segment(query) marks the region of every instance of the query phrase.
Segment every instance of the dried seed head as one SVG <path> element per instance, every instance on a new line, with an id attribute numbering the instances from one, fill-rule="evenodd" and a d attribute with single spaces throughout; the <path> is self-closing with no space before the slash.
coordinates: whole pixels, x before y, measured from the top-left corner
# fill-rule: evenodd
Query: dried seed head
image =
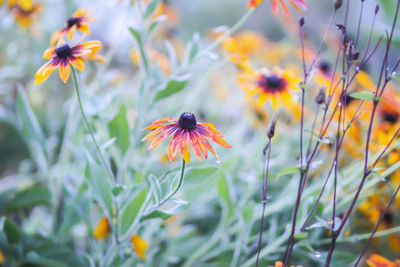
<path id="1" fill-rule="evenodd" d="M 275 118 L 271 123 L 268 130 L 267 135 L 270 140 L 275 134 L 275 131 L 276 121 Z"/>
<path id="2" fill-rule="evenodd" d="M 305 21 L 304 17 L 301 17 L 299 21 L 299 22 L 300 27 L 304 27 L 303 26 L 305 22 Z"/>
<path id="3" fill-rule="evenodd" d="M 339 9 L 342 5 L 343 4 L 343 0 L 335 0 L 334 4 L 335 10 Z"/>
<path id="4" fill-rule="evenodd" d="M 319 105 L 325 103 L 325 90 L 327 90 L 323 87 L 324 88 L 321 88 L 315 99 L 315 102 Z"/>

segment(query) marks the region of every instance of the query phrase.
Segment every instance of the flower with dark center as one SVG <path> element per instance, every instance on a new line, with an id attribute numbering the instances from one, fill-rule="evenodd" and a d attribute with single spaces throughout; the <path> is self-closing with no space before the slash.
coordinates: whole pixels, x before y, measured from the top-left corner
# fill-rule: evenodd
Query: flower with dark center
<path id="1" fill-rule="evenodd" d="M 35 4 L 31 3 L 25 4 L 18 2 L 19 3 L 13 5 L 12 8 L 12 13 L 16 21 L 20 27 L 24 28 L 28 28 L 37 18 L 39 14 L 42 7 L 42 5 L 40 4 Z"/>
<path id="2" fill-rule="evenodd" d="M 386 112 L 384 111 L 382 115 L 382 117 L 383 121 L 387 122 L 391 124 L 396 124 L 399 120 L 399 114 L 394 112 Z"/>
<path id="3" fill-rule="evenodd" d="M 329 61 L 325 60 L 321 60 L 318 65 L 318 68 L 324 75 L 329 76 L 331 75 L 331 65 Z"/>
<path id="4" fill-rule="evenodd" d="M 302 13 L 302 10 L 300 9 L 306 10 L 308 9 L 308 5 L 306 1 L 304 0 L 289 0 L 289 2 L 298 12 Z M 250 0 L 248 3 L 248 8 L 252 8 L 256 7 L 261 4 L 261 2 L 264 0 Z M 278 9 L 278 0 L 271 0 L 272 11 L 274 14 L 277 13 Z M 286 14 L 290 14 L 289 10 L 287 6 L 283 0 L 279 0 L 280 4 L 281 4 L 283 9 Z"/>
<path id="5" fill-rule="evenodd" d="M 67 19 L 65 26 L 65 27 L 58 31 L 54 32 L 51 38 L 50 44 L 53 45 L 59 41 L 64 39 L 64 36 L 67 35 L 70 41 L 71 40 L 72 40 L 74 34 L 76 30 L 77 30 L 85 34 L 90 34 L 89 24 L 87 23 L 92 20 L 90 16 L 88 16 L 89 9 L 84 10 L 80 8 L 75 12 L 73 13 L 71 17 Z"/>
<path id="6" fill-rule="evenodd" d="M 45 51 L 43 57 L 46 59 L 50 60 L 45 64 L 36 72 L 35 77 L 35 84 L 38 84 L 46 80 L 55 69 L 59 68 L 59 73 L 62 81 L 66 83 L 70 75 L 70 65 L 83 72 L 84 68 L 83 59 L 85 58 L 90 59 L 94 58 L 102 46 L 100 41 L 89 41 L 71 47 L 67 44 L 61 43 L 56 47 L 50 48 Z"/>
<path id="7" fill-rule="evenodd" d="M 288 102 L 293 101 L 289 92 L 290 89 L 297 89 L 297 85 L 300 80 L 296 78 L 293 78 L 291 74 L 287 71 L 283 71 L 277 68 L 275 68 L 272 72 L 264 71 L 257 76 L 256 84 L 259 94 L 257 105 L 260 107 L 263 106 L 270 98 L 273 108 L 276 109 L 278 105 L 278 100 L 281 100 L 281 102 Z"/>
<path id="8" fill-rule="evenodd" d="M 190 146 L 200 162 L 203 154 L 206 159 L 208 158 L 208 150 L 219 160 L 219 158 L 212 146 L 210 145 L 209 141 L 214 142 L 226 148 L 232 148 L 227 142 L 223 140 L 223 136 L 211 123 L 201 123 L 197 122 L 195 115 L 185 111 L 178 119 L 170 118 L 163 118 L 155 121 L 150 125 L 142 130 L 152 130 L 152 132 L 145 136 L 141 141 L 152 140 L 147 150 L 152 150 L 168 137 L 173 135 L 168 147 L 168 158 L 171 162 L 175 159 L 178 152 L 179 151 L 185 161 L 188 163 L 190 162 Z"/>

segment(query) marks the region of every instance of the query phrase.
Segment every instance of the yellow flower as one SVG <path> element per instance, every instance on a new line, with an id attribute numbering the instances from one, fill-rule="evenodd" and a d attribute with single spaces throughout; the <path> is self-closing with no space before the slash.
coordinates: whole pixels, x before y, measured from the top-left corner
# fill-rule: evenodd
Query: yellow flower
<path id="1" fill-rule="evenodd" d="M 0 249 L 0 264 L 4 264 L 5 263 L 5 259 L 4 255 Z"/>
<path id="2" fill-rule="evenodd" d="M 145 259 L 146 257 L 146 253 L 145 253 L 148 247 L 148 245 L 141 237 L 136 234 L 133 234 L 131 238 L 131 243 L 137 255 L 140 259 Z"/>
<path id="3" fill-rule="evenodd" d="M 258 99 L 257 103 L 258 107 L 262 107 L 270 99 L 273 109 L 277 109 L 279 105 L 283 104 L 285 106 L 289 107 L 293 105 L 293 100 L 289 89 L 297 90 L 297 86 L 301 79 L 293 76 L 291 72 L 287 70 L 282 70 L 276 67 L 271 71 L 264 69 L 260 71 L 254 71 L 249 68 L 241 74 L 239 76 L 239 82 L 248 94 L 252 96 L 257 95 Z"/>
<path id="4" fill-rule="evenodd" d="M 108 218 L 106 217 L 102 217 L 104 218 L 101 218 L 94 232 L 94 237 L 97 239 L 102 239 L 106 237 L 111 231 L 111 229 Z"/>
<path id="5" fill-rule="evenodd" d="M 79 44 L 72 47 L 62 42 L 60 42 L 58 46 L 47 49 L 44 53 L 43 58 L 51 60 L 45 64 L 36 72 L 35 77 L 35 83 L 36 85 L 46 80 L 55 69 L 59 67 L 59 73 L 62 81 L 66 83 L 70 75 L 70 65 L 74 66 L 77 69 L 82 72 L 84 72 L 84 65 L 83 63 L 85 58 L 89 59 L 93 59 L 100 49 L 101 49 L 102 45 L 100 41 L 90 41 Z"/>
<path id="6" fill-rule="evenodd" d="M 19 26 L 23 28 L 28 28 L 37 18 L 39 14 L 42 7 L 42 5 L 40 4 L 35 4 L 31 1 L 24 0 L 26 1 L 17 1 L 13 3 L 11 7 L 12 13 L 15 19 Z"/>
<path id="7" fill-rule="evenodd" d="M 367 259 L 367 263 L 369 267 L 400 267 L 400 261 L 398 260 L 395 262 L 393 262 L 377 254 L 371 254 L 369 258 Z"/>
<path id="8" fill-rule="evenodd" d="M 66 34 L 71 41 L 76 30 L 83 32 L 85 34 L 90 34 L 90 31 L 88 22 L 92 21 L 92 19 L 88 14 L 90 10 L 88 9 L 83 9 L 79 8 L 76 12 L 74 12 L 72 16 L 67 20 L 65 27 L 60 30 L 55 32 L 51 37 L 50 44 L 53 45 L 64 38 Z"/>

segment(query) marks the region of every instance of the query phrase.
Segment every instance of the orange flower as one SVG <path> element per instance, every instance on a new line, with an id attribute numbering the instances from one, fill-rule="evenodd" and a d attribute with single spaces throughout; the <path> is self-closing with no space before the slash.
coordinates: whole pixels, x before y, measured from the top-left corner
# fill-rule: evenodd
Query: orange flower
<path id="1" fill-rule="evenodd" d="M 367 259 L 367 263 L 369 267 L 400 267 L 400 261 L 398 260 L 395 262 L 393 262 L 377 254 L 371 254 L 369 258 Z"/>
<path id="2" fill-rule="evenodd" d="M 170 135 L 174 134 L 174 135 L 169 144 L 168 149 L 168 157 L 170 161 L 174 160 L 179 150 L 184 160 L 188 163 L 190 162 L 190 145 L 200 162 L 202 159 L 202 153 L 207 160 L 208 154 L 207 149 L 219 160 L 218 156 L 210 144 L 207 139 L 212 141 L 226 148 L 232 148 L 227 142 L 222 139 L 224 137 L 211 123 L 198 123 L 194 114 L 186 112 L 181 114 L 178 120 L 173 118 L 163 118 L 155 121 L 150 125 L 142 130 L 154 130 L 142 139 L 142 141 L 150 139 L 152 140 L 148 149 L 151 150 L 158 146 L 158 145 Z"/>
<path id="3" fill-rule="evenodd" d="M 80 31 L 86 34 L 90 34 L 89 24 L 88 24 L 92 19 L 91 17 L 87 15 L 89 11 L 89 9 L 84 10 L 84 9 L 79 8 L 76 12 L 74 12 L 72 16 L 68 19 L 64 28 L 60 30 L 55 32 L 51 37 L 50 44 L 53 45 L 64 38 L 64 34 L 68 36 L 69 40 L 72 40 L 74 34 L 76 30 Z"/>
<path id="4" fill-rule="evenodd" d="M 306 10 L 308 9 L 308 5 L 306 1 L 304 0 L 288 0 L 291 5 L 297 10 L 302 13 L 301 9 Z M 260 5 L 263 0 L 250 0 L 248 4 L 248 8 L 253 8 L 258 6 L 259 5 Z M 272 11 L 273 13 L 277 13 L 278 9 L 278 0 L 271 0 Z M 290 13 L 288 8 L 284 1 L 283 0 L 279 0 L 279 2 L 284 10 L 285 13 L 288 14 Z"/>
<path id="5" fill-rule="evenodd" d="M 131 238 L 131 243 L 137 255 L 140 259 L 144 259 L 146 258 L 146 254 L 145 253 L 148 247 L 148 245 L 141 237 L 136 234 L 133 234 Z"/>
<path id="6" fill-rule="evenodd" d="M 100 41 L 90 41 L 79 44 L 72 47 L 62 42 L 61 41 L 57 47 L 47 49 L 44 53 L 43 58 L 51 60 L 45 64 L 36 72 L 35 77 L 35 83 L 36 85 L 46 80 L 55 69 L 59 67 L 59 73 L 62 81 L 66 83 L 70 75 L 70 65 L 74 66 L 74 67 L 82 72 L 84 71 L 84 58 L 88 58 L 91 59 L 100 50 L 102 46 Z"/>
<path id="7" fill-rule="evenodd" d="M 106 237 L 111 231 L 111 229 L 108 218 L 106 217 L 102 217 L 104 218 L 101 218 L 94 232 L 94 237 L 97 239 L 102 239 Z"/>

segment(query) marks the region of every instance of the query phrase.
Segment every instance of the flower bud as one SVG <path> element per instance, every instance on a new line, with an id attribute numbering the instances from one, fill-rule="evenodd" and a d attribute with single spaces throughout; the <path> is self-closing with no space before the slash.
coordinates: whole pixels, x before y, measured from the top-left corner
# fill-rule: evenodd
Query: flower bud
<path id="1" fill-rule="evenodd" d="M 276 122 L 275 118 L 271 123 L 269 127 L 269 129 L 267 133 L 268 138 L 271 139 L 275 134 L 275 130 Z"/>
<path id="2" fill-rule="evenodd" d="M 299 21 L 300 28 L 301 27 L 304 25 L 305 21 L 304 17 L 301 17 Z"/>
<path id="3" fill-rule="evenodd" d="M 378 5 L 376 5 L 375 10 L 375 14 L 377 14 L 379 12 L 380 8 L 380 6 Z"/>
<path id="4" fill-rule="evenodd" d="M 325 103 L 325 88 L 321 88 L 315 99 L 315 102 L 319 105 Z"/>
<path id="5" fill-rule="evenodd" d="M 342 5 L 343 4 L 343 0 L 336 0 L 334 3 L 335 10 L 339 9 Z"/>

